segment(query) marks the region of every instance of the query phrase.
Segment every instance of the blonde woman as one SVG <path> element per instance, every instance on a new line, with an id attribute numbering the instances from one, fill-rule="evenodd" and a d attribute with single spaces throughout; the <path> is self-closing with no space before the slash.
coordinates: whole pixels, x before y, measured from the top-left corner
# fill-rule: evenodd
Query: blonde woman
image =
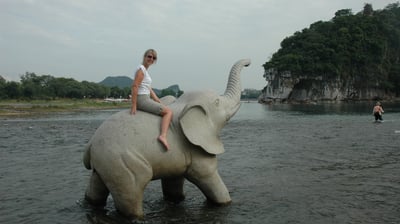
<path id="1" fill-rule="evenodd" d="M 161 132 L 157 139 L 162 143 L 167 150 L 169 150 L 169 145 L 167 139 L 167 132 L 173 115 L 171 109 L 161 104 L 160 100 L 154 92 L 151 86 L 152 80 L 148 71 L 149 67 L 155 63 L 157 59 L 157 52 L 153 49 L 149 49 L 144 53 L 143 60 L 142 64 L 137 68 L 131 90 L 132 102 L 131 109 L 130 113 L 133 115 L 136 114 L 137 110 L 141 110 L 161 116 L 162 116 L 161 128 Z"/>

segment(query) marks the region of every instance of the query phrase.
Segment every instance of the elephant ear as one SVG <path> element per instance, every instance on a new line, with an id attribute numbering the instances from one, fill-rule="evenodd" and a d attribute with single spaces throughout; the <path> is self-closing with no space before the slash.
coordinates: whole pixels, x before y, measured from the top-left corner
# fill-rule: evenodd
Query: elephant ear
<path id="1" fill-rule="evenodd" d="M 212 122 L 208 117 L 207 113 L 203 107 L 198 105 L 185 108 L 179 120 L 180 123 L 185 136 L 192 144 L 197 145 L 201 147 L 208 153 L 216 155 L 224 152 L 224 148 L 222 143 L 219 138 L 219 134 L 215 126 Z"/>

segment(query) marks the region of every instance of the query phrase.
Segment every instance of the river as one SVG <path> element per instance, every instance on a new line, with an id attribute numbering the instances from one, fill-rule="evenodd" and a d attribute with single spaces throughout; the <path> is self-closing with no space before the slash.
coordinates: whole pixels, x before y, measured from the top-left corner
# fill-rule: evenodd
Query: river
<path id="1" fill-rule="evenodd" d="M 384 104 L 384 123 L 373 123 L 372 103 L 353 103 L 306 105 L 263 105 L 256 103 L 243 103 L 239 111 L 222 131 L 221 138 L 227 151 L 219 157 L 219 173 L 230 191 L 233 202 L 229 206 L 217 207 L 207 204 L 202 193 L 189 182 L 185 183 L 186 200 L 178 204 L 164 202 L 159 181 L 153 181 L 146 187 L 144 203 L 145 220 L 138 223 L 337 223 L 400 223 L 400 104 Z M 0 119 L 0 223 L 132 223 L 117 213 L 110 197 L 106 209 L 95 209 L 85 203 L 83 197 L 90 173 L 81 163 L 84 146 L 100 124 L 117 110 L 102 110 L 70 113 L 60 113 L 37 117 Z"/>

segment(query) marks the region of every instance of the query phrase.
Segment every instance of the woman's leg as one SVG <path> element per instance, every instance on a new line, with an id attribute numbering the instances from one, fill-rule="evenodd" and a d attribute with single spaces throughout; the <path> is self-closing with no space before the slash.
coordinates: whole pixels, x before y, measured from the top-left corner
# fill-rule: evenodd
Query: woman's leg
<path id="1" fill-rule="evenodd" d="M 171 120 L 172 120 L 172 109 L 171 111 L 168 107 L 164 107 L 161 113 L 162 118 L 161 125 L 161 133 L 158 139 L 166 148 L 168 151 L 169 149 L 169 145 L 167 139 L 167 134 Z"/>

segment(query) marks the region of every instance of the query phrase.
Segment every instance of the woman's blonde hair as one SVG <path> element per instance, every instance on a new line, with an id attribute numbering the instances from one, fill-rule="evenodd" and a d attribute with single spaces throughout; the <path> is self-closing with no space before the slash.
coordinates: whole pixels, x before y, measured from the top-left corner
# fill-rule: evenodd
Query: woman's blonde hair
<path id="1" fill-rule="evenodd" d="M 152 55 L 154 58 L 154 64 L 157 60 L 157 52 L 153 49 L 150 49 L 146 50 L 143 56 L 143 62 L 147 56 L 147 55 L 152 54 Z"/>

